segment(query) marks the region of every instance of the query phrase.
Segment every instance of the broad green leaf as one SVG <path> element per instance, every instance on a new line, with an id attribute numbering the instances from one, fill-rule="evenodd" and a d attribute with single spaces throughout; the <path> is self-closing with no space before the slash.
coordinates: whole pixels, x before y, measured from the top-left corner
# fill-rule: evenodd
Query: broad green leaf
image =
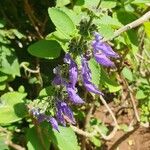
<path id="1" fill-rule="evenodd" d="M 61 48 L 60 44 L 56 41 L 52 40 L 41 40 L 33 44 L 28 47 L 28 51 L 31 55 L 41 58 L 53 59 L 58 57 L 60 56 Z"/>
<path id="2" fill-rule="evenodd" d="M 104 69 L 101 68 L 101 73 L 100 78 L 101 76 L 101 83 L 102 81 L 104 85 L 108 88 L 110 93 L 116 92 L 120 90 L 121 90 L 121 86 L 117 83 L 115 79 L 111 79 L 108 75 L 104 70 Z"/>
<path id="3" fill-rule="evenodd" d="M 148 37 L 150 37 L 150 22 L 146 22 L 144 23 L 145 31 Z"/>
<path id="4" fill-rule="evenodd" d="M 75 29 L 76 29 L 74 24 L 70 17 L 64 12 L 61 10 L 57 8 L 49 8 L 48 11 L 50 17 L 52 21 L 58 30 L 60 30 L 63 34 L 72 35 L 75 33 Z"/>
<path id="5" fill-rule="evenodd" d="M 116 19 L 118 18 L 112 18 L 111 16 L 105 15 L 97 21 L 99 21 L 99 24 L 110 25 L 118 27 L 121 27 L 123 25 Z"/>
<path id="6" fill-rule="evenodd" d="M 148 96 L 144 94 L 143 90 L 138 90 L 136 94 L 136 99 L 143 99 L 147 97 Z"/>
<path id="7" fill-rule="evenodd" d="M 51 140 L 54 145 L 60 150 L 78 150 L 80 149 L 78 145 L 77 138 L 73 130 L 69 127 L 65 127 L 59 126 L 59 132 L 55 130 L 51 130 L 49 135 L 50 135 Z"/>
<path id="8" fill-rule="evenodd" d="M 114 32 L 113 28 L 109 25 L 100 24 L 99 26 L 99 30 L 98 28 L 100 34 L 105 38 L 108 39 L 112 37 L 113 37 Z"/>
<path id="9" fill-rule="evenodd" d="M 20 69 L 19 65 L 18 60 L 14 52 L 14 49 L 13 49 L 9 47 L 4 46 L 0 46 L 1 57 L 0 58 L 0 72 L 14 76 L 20 76 Z"/>
<path id="10" fill-rule="evenodd" d="M 70 0 L 57 0 L 56 3 L 56 7 L 62 7 L 70 3 Z"/>
<path id="11" fill-rule="evenodd" d="M 41 150 L 46 149 L 44 150 L 49 150 L 50 146 L 50 142 L 49 137 L 48 137 L 50 133 L 48 132 L 43 132 L 43 128 L 42 130 L 41 126 L 37 126 L 39 127 L 33 127 L 28 129 L 26 137 L 27 137 L 27 146 L 29 150 Z M 41 128 L 40 131 L 41 131 L 40 136 L 38 132 L 37 132 L 37 128 Z M 41 139 L 43 140 L 43 144 L 42 143 Z M 45 148 L 43 148 L 43 146 L 44 144 Z"/>
<path id="12" fill-rule="evenodd" d="M 94 59 L 90 59 L 89 64 L 90 70 L 91 68 L 92 79 L 92 83 L 93 83 L 98 87 L 99 87 L 100 81 L 100 70 L 101 72 L 100 67 L 98 64 Z"/>
<path id="13" fill-rule="evenodd" d="M 49 40 L 54 40 L 58 42 L 61 46 L 64 51 L 67 52 L 68 51 L 68 47 L 66 43 L 69 41 L 70 37 L 63 34 L 61 31 L 57 30 L 57 31 L 51 33 L 47 35 L 46 39 Z"/>
<path id="14" fill-rule="evenodd" d="M 7 93 L 6 93 L 0 97 L 0 124 L 3 125 L 9 124 L 20 120 L 27 115 L 27 112 L 25 104 L 24 99 L 26 96 L 26 94 L 25 93 L 13 92 L 9 92 Z"/>
<path id="15" fill-rule="evenodd" d="M 122 71 L 123 76 L 130 81 L 133 81 L 133 74 L 130 69 L 129 69 L 125 67 Z"/>
<path id="16" fill-rule="evenodd" d="M 69 16 L 75 25 L 79 25 L 80 20 L 81 22 L 81 17 L 84 17 L 79 14 L 78 16 L 73 10 L 66 8 L 68 7 L 63 7 L 59 9 L 61 10 Z"/>

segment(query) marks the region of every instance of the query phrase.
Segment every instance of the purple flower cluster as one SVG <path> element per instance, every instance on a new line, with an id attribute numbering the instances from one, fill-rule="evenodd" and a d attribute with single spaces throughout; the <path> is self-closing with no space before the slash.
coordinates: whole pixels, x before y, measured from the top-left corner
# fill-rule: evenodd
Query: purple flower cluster
<path id="1" fill-rule="evenodd" d="M 76 84 L 78 80 L 79 72 L 80 72 L 76 63 L 73 59 L 69 53 L 67 53 L 64 58 L 64 62 L 67 64 L 69 72 L 68 75 L 69 75 L 69 79 L 65 79 L 67 78 L 62 75 L 61 69 L 58 67 L 54 68 L 55 77 L 53 80 L 53 85 L 59 86 L 61 87 L 65 87 L 65 90 L 68 96 L 67 97 L 72 103 L 77 104 L 83 104 L 84 102 L 82 98 L 77 94 Z M 55 99 L 56 109 L 55 113 L 56 117 L 56 121 L 53 117 L 48 117 L 43 114 L 39 114 L 34 112 L 37 117 L 40 122 L 45 120 L 51 123 L 52 127 L 57 130 L 58 130 L 58 123 L 59 123 L 65 126 L 67 121 L 68 122 L 72 124 L 75 124 L 75 120 L 73 116 L 73 113 L 65 101 L 57 95 Z M 114 63 L 109 59 L 111 58 L 118 58 L 119 56 L 118 54 L 114 52 L 110 46 L 106 43 L 102 42 L 102 38 L 99 34 L 95 32 L 94 35 L 95 39 L 92 41 L 93 55 L 96 61 L 100 64 L 107 67 L 115 67 Z M 81 76 L 82 82 L 87 91 L 94 93 L 94 94 L 103 95 L 103 93 L 91 82 L 92 78 L 91 71 L 88 64 L 89 59 L 86 58 L 86 56 L 80 55 L 81 59 Z"/>

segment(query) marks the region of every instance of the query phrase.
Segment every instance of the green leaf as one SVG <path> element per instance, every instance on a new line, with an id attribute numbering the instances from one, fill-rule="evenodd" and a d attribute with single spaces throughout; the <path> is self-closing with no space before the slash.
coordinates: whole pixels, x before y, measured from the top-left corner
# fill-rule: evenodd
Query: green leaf
<path id="1" fill-rule="evenodd" d="M 114 0 L 102 0 L 100 7 L 100 8 L 104 9 L 102 8 L 109 9 L 114 8 L 116 5 L 116 1 Z M 85 7 L 88 8 L 96 8 L 97 4 L 98 6 L 99 0 L 91 0 L 93 1 L 89 0 L 85 0 Z"/>
<path id="2" fill-rule="evenodd" d="M 143 99 L 147 97 L 148 96 L 144 94 L 143 90 L 138 90 L 136 94 L 136 99 Z"/>
<path id="3" fill-rule="evenodd" d="M 92 83 L 93 83 L 98 87 L 99 87 L 100 81 L 100 72 L 101 70 L 99 65 L 94 59 L 90 59 L 89 64 L 90 70 L 91 68 L 92 79 Z"/>
<path id="4" fill-rule="evenodd" d="M 114 32 L 113 28 L 109 25 L 104 24 L 106 25 L 102 24 L 100 24 L 99 27 L 99 29 L 98 29 L 101 35 L 107 39 L 111 38 L 113 36 Z"/>
<path id="5" fill-rule="evenodd" d="M 50 137 L 53 144 L 57 147 L 58 147 L 59 150 L 78 150 L 80 149 L 78 145 L 77 138 L 73 130 L 69 127 L 63 127 L 59 126 L 59 132 L 55 130 L 51 130 L 50 133 Z"/>
<path id="6" fill-rule="evenodd" d="M 105 71 L 105 70 L 101 68 L 101 73 L 100 78 L 101 76 L 101 83 L 102 81 L 104 85 L 108 88 L 110 93 L 116 92 L 120 90 L 121 90 L 121 86 L 117 83 L 115 79 L 111 79 Z"/>
<path id="7" fill-rule="evenodd" d="M 75 25 L 79 25 L 79 23 L 81 20 L 82 16 L 79 14 L 77 15 L 73 10 L 66 8 L 68 7 L 63 7 L 61 8 L 60 9 L 60 10 L 67 14 L 71 19 Z"/>
<path id="8" fill-rule="evenodd" d="M 133 74 L 130 69 L 129 69 L 125 67 L 122 71 L 123 76 L 130 81 L 133 81 Z"/>
<path id="9" fill-rule="evenodd" d="M 27 137 L 27 146 L 29 150 L 42 150 L 44 149 L 42 145 L 42 143 L 40 139 L 40 138 L 43 139 L 44 144 L 46 149 L 44 150 L 49 150 L 50 146 L 50 142 L 49 137 L 48 137 L 50 133 L 48 132 L 43 132 L 43 129 L 40 129 L 41 128 L 41 126 L 36 127 L 39 128 L 40 130 L 41 132 L 40 136 L 39 133 L 38 133 L 36 128 L 34 127 L 33 127 L 29 129 L 28 129 L 26 137 Z"/>
<path id="10" fill-rule="evenodd" d="M 3 82 L 7 80 L 8 78 L 9 77 L 5 74 L 2 74 L 0 71 L 0 82 Z"/>
<path id="11" fill-rule="evenodd" d="M 14 52 L 14 49 L 13 49 L 9 47 L 4 46 L 0 46 L 1 57 L 0 58 L 0 71 L 6 74 L 8 74 L 14 76 L 20 76 L 20 69 L 19 65 L 18 60 Z"/>
<path id="12" fill-rule="evenodd" d="M 150 37 L 150 22 L 146 22 L 144 23 L 145 31 L 148 37 Z"/>
<path id="13" fill-rule="evenodd" d="M 117 2 L 114 0 L 102 0 L 100 7 L 102 8 L 111 9 L 115 7 L 116 7 Z"/>
<path id="14" fill-rule="evenodd" d="M 41 58 L 53 59 L 58 57 L 60 56 L 61 48 L 60 44 L 56 41 L 52 40 L 41 40 L 29 46 L 28 51 L 31 55 Z"/>
<path id="15" fill-rule="evenodd" d="M 40 91 L 39 96 L 42 97 L 54 95 L 54 87 L 53 86 L 49 86 L 45 88 L 44 88 Z"/>
<path id="16" fill-rule="evenodd" d="M 24 98 L 25 98 L 27 94 L 23 93 L 15 92 L 8 92 L 1 96 L 0 101 L 0 124 L 5 125 L 15 122 L 20 120 L 27 115 L 26 107 L 25 105 Z"/>
<path id="17" fill-rule="evenodd" d="M 105 15 L 97 21 L 99 21 L 99 24 L 110 25 L 118 27 L 121 27 L 123 25 L 116 19 L 118 18 L 112 18 L 111 16 Z"/>
<path id="18" fill-rule="evenodd" d="M 63 34 L 72 35 L 75 33 L 75 29 L 76 29 L 74 24 L 70 17 L 65 13 L 59 9 L 57 8 L 49 8 L 48 11 L 50 17 L 52 21 L 58 30 L 60 30 Z"/>
<path id="19" fill-rule="evenodd" d="M 56 3 L 56 7 L 62 7 L 69 4 L 70 2 L 70 0 L 57 0 Z"/>
<path id="20" fill-rule="evenodd" d="M 99 136 L 98 138 L 93 136 L 94 137 L 90 138 L 90 140 L 96 147 L 100 147 L 101 145 L 102 144 L 100 138 L 99 140 Z"/>

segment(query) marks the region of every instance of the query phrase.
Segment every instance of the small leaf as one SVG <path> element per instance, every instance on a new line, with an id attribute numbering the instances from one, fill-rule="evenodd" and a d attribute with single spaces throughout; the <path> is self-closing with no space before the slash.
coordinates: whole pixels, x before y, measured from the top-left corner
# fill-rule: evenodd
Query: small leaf
<path id="1" fill-rule="evenodd" d="M 102 144 L 100 139 L 98 138 L 100 137 L 97 138 L 93 136 L 94 137 L 90 138 L 90 140 L 96 147 L 100 147 L 101 145 Z"/>
<path id="2" fill-rule="evenodd" d="M 143 90 L 138 90 L 136 94 L 136 98 L 139 99 L 143 99 L 147 97 L 144 93 Z"/>
<path id="3" fill-rule="evenodd" d="M 56 58 L 60 56 L 61 48 L 60 44 L 56 41 L 52 40 L 41 40 L 29 46 L 28 51 L 31 55 L 42 58 L 52 59 Z"/>
<path id="4" fill-rule="evenodd" d="M 50 137 L 53 144 L 57 147 L 58 147 L 59 150 L 78 150 L 80 149 L 78 145 L 77 138 L 73 130 L 69 127 L 63 127 L 59 126 L 59 132 L 54 130 L 51 130 L 50 133 Z"/>
<path id="5" fill-rule="evenodd" d="M 70 2 L 70 0 L 57 0 L 56 3 L 56 7 L 62 7 L 69 4 Z"/>
<path id="6" fill-rule="evenodd" d="M 110 25 L 120 27 L 123 25 L 116 19 L 118 18 L 112 18 L 111 16 L 105 15 L 97 21 L 99 21 L 99 24 Z"/>
<path id="7" fill-rule="evenodd" d="M 116 7 L 117 2 L 114 0 L 103 0 L 100 6 L 102 8 L 111 9 L 115 7 Z"/>
<path id="8" fill-rule="evenodd" d="M 122 71 L 123 76 L 130 81 L 133 81 L 133 75 L 130 69 L 129 69 L 125 67 Z"/>
<path id="9" fill-rule="evenodd" d="M 60 30 L 63 34 L 72 35 L 75 33 L 75 29 L 76 29 L 74 24 L 70 17 L 65 13 L 59 9 L 57 8 L 49 8 L 48 11 L 50 17 L 52 21 L 58 30 Z"/>
<path id="10" fill-rule="evenodd" d="M 103 82 L 103 84 L 107 87 L 108 87 L 110 93 L 113 93 L 118 91 L 121 90 L 121 86 L 116 82 L 116 80 L 110 78 L 107 73 L 106 73 L 104 69 L 101 68 L 101 73 L 100 78 L 101 76 L 101 82 Z"/>
<path id="11" fill-rule="evenodd" d="M 13 92 L 8 92 L 1 96 L 0 101 L 0 124 L 5 125 L 15 122 L 20 120 L 27 115 L 26 107 L 23 99 L 27 96 L 26 95 L 25 93 Z"/>
<path id="12" fill-rule="evenodd" d="M 113 37 L 114 32 L 113 28 L 109 25 L 100 24 L 99 27 L 99 29 L 98 29 L 101 35 L 107 39 L 111 38 L 112 37 Z"/>

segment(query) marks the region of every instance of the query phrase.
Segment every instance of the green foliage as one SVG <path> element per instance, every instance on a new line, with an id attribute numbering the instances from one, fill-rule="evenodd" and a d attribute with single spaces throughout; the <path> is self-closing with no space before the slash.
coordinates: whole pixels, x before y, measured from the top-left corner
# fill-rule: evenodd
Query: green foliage
<path id="1" fill-rule="evenodd" d="M 77 138 L 73 130 L 69 127 L 63 127 L 59 126 L 59 132 L 52 130 L 50 132 L 50 136 L 52 143 L 54 143 L 55 146 L 60 150 L 78 150 L 80 149 L 78 145 Z"/>
<path id="2" fill-rule="evenodd" d="M 75 29 L 76 29 L 74 24 L 70 17 L 64 12 L 61 10 L 57 8 L 49 8 L 48 11 L 50 17 L 52 21 L 56 27 L 56 29 L 63 33 L 64 35 L 68 35 L 69 36 L 74 34 L 75 33 Z"/>
<path id="3" fill-rule="evenodd" d="M 41 40 L 29 46 L 28 50 L 30 54 L 37 57 L 44 58 L 53 59 L 59 57 L 61 51 L 61 47 L 58 42 L 57 42 L 53 40 Z"/>
<path id="4" fill-rule="evenodd" d="M 55 149 L 62 150 L 80 150 L 81 140 L 69 126 L 63 127 L 59 125 L 59 132 L 53 129 L 49 123 L 44 122 L 41 124 L 37 122 L 37 118 L 31 115 L 33 108 L 38 108 L 42 113 L 46 111 L 46 115 L 51 115 L 55 117 L 56 107 L 55 103 L 56 99 L 55 95 L 60 93 L 62 100 L 66 95 L 66 89 L 56 90 L 63 87 L 56 86 L 55 89 L 52 82 L 54 76 L 53 69 L 57 66 L 67 67 L 64 73 L 68 78 L 68 66 L 63 64 L 63 58 L 65 53 L 74 50 L 72 57 L 78 62 L 79 73 L 81 66 L 80 54 L 88 49 L 92 51 L 91 44 L 93 37 L 92 32 L 97 30 L 108 41 L 114 50 L 119 54 L 120 58 L 112 59 L 115 63 L 116 67 L 112 68 L 105 68 L 97 63 L 93 58 L 88 61 L 92 76 L 92 83 L 104 93 L 104 97 L 109 100 L 109 105 L 116 113 L 116 106 L 123 105 L 129 99 L 128 96 L 122 104 L 122 99 L 124 95 L 129 95 L 128 91 L 124 88 L 124 80 L 133 91 L 133 96 L 138 103 L 137 108 L 140 115 L 141 122 L 145 123 L 150 122 L 150 65 L 149 61 L 150 55 L 150 22 L 148 21 L 142 24 L 138 27 L 127 31 L 123 33 L 116 38 L 112 39 L 115 31 L 127 24 L 141 17 L 149 8 L 149 0 L 129 0 L 125 1 L 109 0 L 102 0 L 99 9 L 96 8 L 100 0 L 67 0 L 45 1 L 41 0 L 37 1 L 32 1 L 26 0 L 22 2 L 18 0 L 9 0 L 5 1 L 1 1 L 0 8 L 0 125 L 4 127 L 0 131 L 0 150 L 12 149 L 11 146 L 8 146 L 6 141 L 12 141 L 16 144 L 20 145 L 30 150 L 44 150 Z M 72 107 L 77 124 L 74 125 L 84 129 L 83 125 L 88 111 L 94 101 L 96 113 L 101 104 L 98 97 L 84 94 L 86 92 L 80 81 L 83 78 L 79 76 L 79 81 L 76 85 L 78 92 L 85 101 L 91 99 L 82 106 Z M 96 125 L 105 136 L 109 133 L 109 128 L 113 125 L 108 123 L 108 127 L 92 115 L 87 131 L 91 133 Z M 91 138 L 87 138 L 88 149 L 100 149 L 103 144 L 99 133 Z M 130 128 L 123 122 L 119 127 L 125 132 L 129 132 Z M 132 107 L 128 102 L 127 107 Z M 91 51 L 91 57 L 93 57 L 93 52 Z M 81 36 L 81 32 L 85 32 Z M 84 95 L 88 96 L 85 99 Z"/>
<path id="5" fill-rule="evenodd" d="M 27 112 L 24 99 L 25 98 L 27 94 L 25 93 L 13 92 L 9 92 L 7 93 L 6 93 L 0 97 L 0 124 L 2 125 L 6 125 L 20 120 L 26 116 L 27 114 Z"/>

